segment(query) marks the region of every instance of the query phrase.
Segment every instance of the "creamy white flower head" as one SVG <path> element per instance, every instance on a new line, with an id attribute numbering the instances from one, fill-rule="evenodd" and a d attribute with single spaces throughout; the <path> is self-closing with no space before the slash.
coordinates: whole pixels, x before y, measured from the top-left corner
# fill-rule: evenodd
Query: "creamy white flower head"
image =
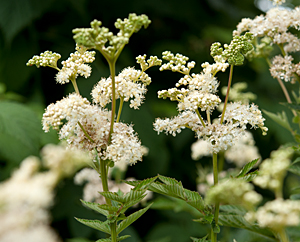
<path id="1" fill-rule="evenodd" d="M 280 44 L 284 44 L 284 48 L 286 52 L 292 52 L 300 50 L 300 42 L 298 38 L 294 35 L 288 32 L 290 28 L 294 28 L 299 30 L 300 24 L 300 15 L 299 6 L 292 10 L 289 10 L 276 7 L 277 8 L 272 8 L 267 12 L 265 16 L 261 15 L 256 17 L 252 20 L 248 18 L 244 19 L 237 25 L 237 29 L 232 33 L 235 35 L 241 35 L 243 32 L 248 31 L 254 34 L 254 36 L 260 37 L 267 36 L 272 38 L 274 43 Z M 282 1 L 278 0 L 277 3 Z"/>
<path id="2" fill-rule="evenodd" d="M 44 131 L 47 132 L 49 131 L 50 127 L 52 127 L 58 131 L 59 127 L 64 123 L 62 121 L 65 119 L 70 122 L 74 125 L 82 118 L 83 118 L 85 114 L 84 110 L 90 107 L 90 104 L 88 100 L 77 94 L 73 93 L 72 95 L 71 93 L 68 97 L 61 99 L 63 100 L 58 101 L 54 104 L 50 104 L 45 111 L 43 115 L 42 122 Z"/>
<path id="3" fill-rule="evenodd" d="M 275 193 L 282 192 L 277 190 L 281 190 L 282 183 L 285 176 L 287 172 L 287 170 L 290 165 L 291 161 L 290 162 L 290 157 L 293 153 L 293 149 L 291 148 L 282 148 L 272 152 L 270 158 L 267 159 L 262 162 L 259 168 L 259 174 L 258 176 L 254 178 L 253 182 L 257 185 L 263 188 L 267 188 L 273 190 Z"/>
<path id="4" fill-rule="evenodd" d="M 95 51 L 87 51 L 84 49 L 78 46 L 76 46 L 76 52 L 71 54 L 69 58 L 65 61 L 62 61 L 62 65 L 63 65 L 62 69 L 57 73 L 56 77 L 56 81 L 61 84 L 64 84 L 69 82 L 72 78 L 76 79 L 78 75 L 84 76 L 86 78 L 90 76 L 91 72 L 91 67 L 84 63 L 92 63 L 95 59 Z"/>
<path id="5" fill-rule="evenodd" d="M 296 200 L 295 201 L 291 200 L 275 199 L 275 200 L 268 202 L 264 206 L 260 206 L 256 212 L 250 212 L 246 214 L 245 219 L 252 222 L 258 221 L 257 222 L 260 227 L 267 227 L 272 229 L 276 231 L 279 231 L 286 227 L 291 226 L 298 226 L 300 222 L 300 202 Z"/>
<path id="6" fill-rule="evenodd" d="M 176 137 L 176 133 L 180 133 L 182 129 L 184 129 L 187 127 L 194 129 L 198 128 L 199 125 L 201 125 L 198 117 L 197 114 L 191 111 L 183 111 L 185 112 L 181 112 L 178 116 L 173 117 L 172 119 L 168 118 L 164 119 L 157 118 L 154 123 L 154 130 L 158 132 L 158 134 L 164 131 L 165 131 L 166 134 L 171 134 Z"/>
<path id="7" fill-rule="evenodd" d="M 224 61 L 226 60 L 222 60 L 220 61 L 216 61 L 216 63 L 210 64 L 207 62 L 206 62 L 201 65 L 203 69 L 203 73 L 208 74 L 210 74 L 214 76 L 216 73 L 220 71 L 225 72 L 226 70 L 229 66 L 229 64 Z"/>
<path id="8" fill-rule="evenodd" d="M 205 200 L 208 204 L 212 204 L 216 202 L 227 204 L 232 204 L 241 205 L 248 209 L 253 209 L 255 205 L 262 201 L 262 196 L 254 191 L 254 186 L 251 184 L 241 179 L 230 179 L 222 182 L 212 187 L 207 191 L 206 195 Z"/>
<path id="9" fill-rule="evenodd" d="M 272 76 L 272 77 L 280 79 L 286 81 L 284 82 L 289 82 L 289 81 L 293 82 L 294 80 L 294 74 L 296 71 L 295 65 L 293 63 L 293 57 L 289 55 L 283 57 L 280 55 L 276 55 L 272 60 L 272 64 L 270 68 L 270 72 Z"/>
<path id="10" fill-rule="evenodd" d="M 198 139 L 200 140 L 198 140 L 192 144 L 191 149 L 191 156 L 193 160 L 197 160 L 204 156 L 208 156 L 211 155 L 210 148 L 211 147 L 210 143 L 206 140 Z"/>
<path id="11" fill-rule="evenodd" d="M 238 167 L 242 167 L 249 162 L 253 160 L 257 159 L 261 157 L 259 153 L 258 149 L 255 145 L 255 142 L 252 135 L 249 131 L 245 130 L 244 135 L 238 138 L 233 146 L 225 152 L 225 157 L 227 161 L 233 163 Z"/>
<path id="12" fill-rule="evenodd" d="M 233 103 L 228 103 L 224 117 L 224 121 L 231 123 L 233 126 L 240 127 L 245 130 L 247 124 L 251 125 L 252 128 L 259 128 L 263 131 L 263 135 L 265 135 L 268 129 L 264 126 L 264 122 L 265 120 L 262 116 L 261 112 L 256 105 L 252 104 L 251 105 L 243 104 L 239 103 L 241 102 L 237 102 Z"/>
<path id="13" fill-rule="evenodd" d="M 49 169 L 58 173 L 60 177 L 67 177 L 72 175 L 78 170 L 83 167 L 87 166 L 91 160 L 87 153 L 83 152 L 82 150 L 74 149 L 67 149 L 67 147 L 60 145 L 49 144 L 44 146 L 41 152 L 42 157 L 43 161 L 45 167 L 49 168 Z"/>
<path id="14" fill-rule="evenodd" d="M 135 70 L 134 68 L 126 68 L 115 78 L 116 96 L 117 99 L 120 98 L 127 102 L 132 98 L 130 105 L 131 108 L 138 109 L 142 104 L 146 94 L 147 90 L 146 85 L 149 85 L 151 83 L 151 79 L 146 73 L 139 70 Z M 106 79 L 102 78 L 92 90 L 91 94 L 95 103 L 99 103 L 103 108 L 112 101 L 112 93 L 111 89 L 112 81 L 110 77 Z"/>

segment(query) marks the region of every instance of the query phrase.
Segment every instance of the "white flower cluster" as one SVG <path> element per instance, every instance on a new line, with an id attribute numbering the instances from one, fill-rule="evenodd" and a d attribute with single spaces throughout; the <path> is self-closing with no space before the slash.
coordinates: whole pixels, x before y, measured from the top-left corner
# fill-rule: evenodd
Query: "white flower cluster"
<path id="1" fill-rule="evenodd" d="M 291 148 L 282 148 L 272 152 L 270 158 L 267 159 L 262 162 L 259 169 L 259 174 L 258 176 L 254 178 L 253 182 L 257 185 L 263 188 L 267 188 L 272 190 L 276 192 L 279 188 L 280 190 L 285 176 L 287 172 L 287 168 L 290 166 L 291 160 L 290 162 L 290 157 L 293 153 L 293 149 Z"/>
<path id="2" fill-rule="evenodd" d="M 255 145 L 255 142 L 252 135 L 249 131 L 245 130 L 244 135 L 237 137 L 233 145 L 225 151 L 225 157 L 228 162 L 233 163 L 238 167 L 242 167 L 249 162 L 253 160 L 261 157 L 259 153 L 258 149 Z M 192 159 L 197 160 L 204 156 L 208 156 L 211 155 L 211 146 L 209 140 L 204 140 L 200 139 L 193 143 L 191 147 L 192 155 L 191 153 Z"/>
<path id="3" fill-rule="evenodd" d="M 258 221 L 257 222 L 260 227 L 267 227 L 272 229 L 275 231 L 279 231 L 286 227 L 291 226 L 298 226 L 300 222 L 300 202 L 296 200 L 295 201 L 291 200 L 275 199 L 275 200 L 268 202 L 263 206 L 259 207 L 256 212 L 250 212 L 246 214 L 245 219 L 252 222 Z"/>
<path id="4" fill-rule="evenodd" d="M 38 55 L 33 56 L 33 58 L 28 61 L 26 65 L 29 66 L 35 65 L 38 67 L 42 66 L 43 67 L 49 66 L 50 67 L 56 68 L 57 66 L 57 62 L 61 57 L 61 55 L 57 53 L 50 51 L 46 51 L 37 56 Z"/>
<path id="5" fill-rule="evenodd" d="M 53 204 L 54 200 L 54 191 L 55 187 L 61 179 L 72 175 L 82 167 L 87 166 L 87 162 L 90 160 L 85 153 L 77 150 L 66 150 L 64 146 L 55 145 L 49 144 L 43 148 L 41 153 L 42 161 L 35 157 L 29 157 L 22 161 L 20 168 L 14 172 L 10 178 L 0 184 L 0 242 L 6 242 L 23 241 L 38 242 L 42 241 L 49 242 L 60 242 L 59 238 L 50 226 L 50 214 L 48 210 Z M 44 168 L 49 168 L 42 172 L 39 170 L 42 163 Z"/>
<path id="6" fill-rule="evenodd" d="M 29 157 L 22 162 L 20 168 L 14 172 L 11 178 L 5 181 L 0 184 L 0 221 L 1 225 L 0 232 L 0 241 L 7 242 L 25 240 L 23 241 L 41 242 L 39 241 L 56 242 L 60 240 L 56 234 L 49 225 L 50 223 L 50 216 L 48 209 L 53 203 L 54 195 L 53 190 L 57 182 L 57 177 L 55 173 L 49 172 L 39 173 L 38 170 L 41 162 L 35 157 Z"/>
<path id="7" fill-rule="evenodd" d="M 63 84 L 68 83 L 72 78 L 76 79 L 78 75 L 85 76 L 83 77 L 88 78 L 90 76 L 91 72 L 91 67 L 84 63 L 92 63 L 95 59 L 95 51 L 87 51 L 82 47 L 76 46 L 76 52 L 71 54 L 69 58 L 65 61 L 62 61 L 62 65 L 63 65 L 62 69 L 57 73 L 56 77 L 56 81 L 61 84 Z"/>
<path id="8" fill-rule="evenodd" d="M 74 178 L 74 183 L 78 185 L 83 185 L 84 183 L 83 194 L 83 200 L 89 202 L 97 202 L 95 203 L 106 204 L 105 199 L 99 192 L 99 188 L 101 193 L 101 190 L 102 186 L 101 179 L 99 179 L 99 174 L 94 169 L 86 168 L 76 174 Z M 120 183 L 116 183 L 116 182 L 110 179 L 108 179 L 108 187 L 110 192 L 118 192 L 120 191 L 125 194 L 129 192 L 132 188 L 133 187 L 129 185 L 124 182 Z M 150 200 L 152 196 L 152 192 L 148 191 L 146 196 L 142 201 Z M 135 180 L 132 178 L 127 178 L 126 181 Z"/>
<path id="9" fill-rule="evenodd" d="M 189 58 L 183 55 L 178 53 L 174 56 L 174 54 L 169 51 L 166 51 L 162 53 L 163 57 L 162 58 L 168 61 L 168 62 L 162 65 L 161 64 L 160 71 L 167 70 L 171 70 L 174 72 L 179 72 L 183 74 L 189 74 L 190 70 L 195 67 L 195 63 L 194 61 L 188 62 Z"/>
<path id="10" fill-rule="evenodd" d="M 293 63 L 293 57 L 289 55 L 287 55 L 284 57 L 280 56 L 282 55 L 277 55 L 272 59 L 272 63 L 270 68 L 270 72 L 272 76 L 272 77 L 280 79 L 285 81 L 286 82 L 290 82 L 288 81 L 294 82 L 295 80 L 295 73 L 297 73 L 296 65 L 294 64 Z"/>
<path id="11" fill-rule="evenodd" d="M 262 37 L 267 36 L 271 38 L 275 44 L 284 45 L 284 49 L 286 53 L 298 51 L 300 50 L 300 41 L 297 36 L 288 31 L 293 28 L 300 30 L 300 12 L 299 7 L 294 8 L 296 9 L 291 10 L 279 8 L 276 7 L 271 9 L 267 12 L 265 16 L 261 15 L 254 18 L 253 20 L 249 18 L 245 18 L 237 25 L 237 29 L 232 33 L 235 35 L 241 35 L 243 32 L 248 31 L 257 37 Z"/>
<path id="12" fill-rule="evenodd" d="M 144 150 L 132 127 L 129 125 L 122 123 L 115 123 L 114 128 L 114 132 L 112 135 L 110 144 L 108 144 L 110 125 L 110 112 L 102 109 L 95 105 L 91 105 L 87 99 L 77 94 L 70 94 L 69 96 L 55 103 L 48 106 L 43 117 L 43 129 L 47 132 L 52 127 L 56 129 L 60 129 L 59 136 L 60 139 L 65 139 L 70 146 L 89 151 L 90 151 L 92 155 L 96 148 L 101 159 L 111 159 L 115 162 L 121 161 L 125 161 L 130 164 L 134 164 L 138 161 L 142 160 L 142 156 Z M 62 124 L 65 119 L 66 123 Z"/>
<path id="13" fill-rule="evenodd" d="M 157 118 L 154 124 L 154 130 L 159 133 L 164 131 L 174 136 L 178 133 L 180 133 L 182 129 L 187 128 L 192 129 L 196 134 L 198 138 L 207 141 L 210 153 L 214 152 L 217 153 L 222 150 L 226 150 L 233 145 L 244 133 L 247 123 L 253 128 L 260 127 L 265 135 L 267 129 L 264 125 L 264 120 L 259 109 L 253 104 L 249 105 L 238 103 L 232 103 L 228 105 L 224 118 L 221 124 L 221 117 L 214 123 L 204 122 L 198 110 L 204 111 L 208 115 L 221 103 L 221 99 L 216 95 L 219 83 L 214 76 L 219 71 L 225 71 L 229 63 L 222 62 L 212 65 L 204 62 L 204 71 L 199 74 L 189 74 L 190 68 L 184 69 L 184 67 L 188 58 L 178 54 L 175 56 L 168 51 L 163 53 L 163 58 L 169 61 L 168 65 L 179 65 L 179 70 L 170 68 L 166 65 L 161 67 L 162 70 L 169 69 L 185 74 L 176 84 L 176 88 L 171 88 L 167 90 L 158 91 L 158 98 L 168 98 L 172 101 L 177 101 L 179 113 L 176 117 L 163 119 Z M 213 48 L 217 55 L 217 45 Z M 179 89 L 182 85 L 188 87 Z M 200 155 L 192 155 L 197 158 Z"/>
<path id="14" fill-rule="evenodd" d="M 139 70 L 135 70 L 134 68 L 125 68 L 115 79 L 116 99 L 121 98 L 127 102 L 130 98 L 134 98 L 130 102 L 130 107 L 136 109 L 142 104 L 146 94 L 147 90 L 146 86 L 151 83 L 151 79 L 146 73 Z M 111 92 L 112 81 L 110 77 L 108 78 L 102 78 L 98 83 L 93 89 L 91 93 L 94 102 L 98 104 L 103 107 L 112 101 L 112 90 Z"/>
<path id="15" fill-rule="evenodd" d="M 216 185 L 212 187 L 207 191 L 205 199 L 206 203 L 211 204 L 218 202 L 225 204 L 232 204 L 241 205 L 248 209 L 253 209 L 255 205 L 262 201 L 262 196 L 254 191 L 254 186 L 246 181 L 239 179 L 230 179 Z"/>
<path id="16" fill-rule="evenodd" d="M 285 0 L 271 0 L 273 3 L 273 5 L 281 5 L 287 1 Z"/>

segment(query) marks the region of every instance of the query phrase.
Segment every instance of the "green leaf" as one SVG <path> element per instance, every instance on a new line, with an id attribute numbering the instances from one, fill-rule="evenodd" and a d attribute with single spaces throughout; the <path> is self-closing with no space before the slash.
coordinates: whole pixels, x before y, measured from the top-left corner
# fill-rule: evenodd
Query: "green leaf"
<path id="1" fill-rule="evenodd" d="M 223 226 L 233 227 L 238 228 L 246 229 L 253 232 L 260 234 L 269 238 L 272 239 L 276 240 L 273 233 L 268 229 L 266 228 L 260 228 L 259 226 L 251 224 L 243 218 L 245 217 L 240 215 L 225 214 L 227 215 L 221 214 L 219 216 L 219 224 Z"/>
<path id="2" fill-rule="evenodd" d="M 290 166 L 288 170 L 293 173 L 299 176 L 300 176 L 300 157 L 298 157 Z"/>
<path id="3" fill-rule="evenodd" d="M 196 238 L 192 237 L 190 238 L 194 241 L 192 242 L 204 242 L 209 241 L 211 240 L 207 240 L 205 239 L 209 236 L 207 234 L 205 237 L 201 238 Z"/>
<path id="4" fill-rule="evenodd" d="M 11 170 L 18 165 L 22 160 L 31 155 L 38 156 L 41 144 L 41 138 L 42 130 L 41 123 L 39 119 L 35 113 L 25 105 L 13 102 L 5 101 L 1 101 L 0 104 L 0 159 L 7 161 L 5 169 L 5 174 L 0 175 L 1 179 L 10 174 Z"/>
<path id="5" fill-rule="evenodd" d="M 280 104 L 281 104 L 291 109 L 291 110 L 300 111 L 300 104 L 294 103 L 285 103 L 281 102 Z"/>
<path id="6" fill-rule="evenodd" d="M 194 222 L 197 222 L 203 224 L 211 224 L 213 222 L 214 216 L 213 214 L 209 214 L 207 215 L 206 215 L 199 219 L 193 219 Z"/>
<path id="7" fill-rule="evenodd" d="M 101 209 L 111 212 L 117 212 L 119 208 L 114 206 L 105 204 L 100 204 L 102 205 L 98 205 L 100 209 Z"/>
<path id="8" fill-rule="evenodd" d="M 101 195 L 105 197 L 115 201 L 123 204 L 124 202 L 125 204 L 125 199 L 117 193 L 115 192 L 99 192 Z"/>
<path id="9" fill-rule="evenodd" d="M 117 230 L 117 234 L 119 234 L 121 232 L 135 221 L 141 216 L 149 209 L 152 204 L 151 202 L 151 204 L 144 208 L 139 210 L 136 212 L 130 215 L 119 224 L 118 223 Z"/>
<path id="10" fill-rule="evenodd" d="M 120 241 L 128 238 L 132 236 L 129 235 L 125 235 L 125 236 L 118 237 L 117 240 L 118 241 Z M 111 242 L 111 238 L 108 238 L 104 239 L 100 239 L 95 242 Z"/>
<path id="11" fill-rule="evenodd" d="M 240 172 L 236 177 L 237 178 L 241 178 L 245 176 L 257 163 L 259 159 L 260 158 L 256 159 L 248 163 L 244 166 Z"/>
<path id="12" fill-rule="evenodd" d="M 139 198 L 135 200 L 134 200 L 124 203 L 122 209 L 121 208 L 121 213 L 125 213 L 126 210 L 134 205 L 138 203 L 143 199 Z"/>
<path id="13" fill-rule="evenodd" d="M 104 222 L 97 220 L 80 219 L 75 217 L 76 220 L 83 224 L 87 226 L 98 230 L 104 232 L 108 234 L 111 234 L 111 230 L 109 225 L 109 221 L 108 220 Z"/>
<path id="14" fill-rule="evenodd" d="M 185 200 L 184 188 L 183 188 L 181 184 L 176 184 L 172 185 L 166 185 L 166 187 L 168 190 L 168 195 L 175 197 L 180 198 L 184 200 Z"/>
<path id="15" fill-rule="evenodd" d="M 141 200 L 146 196 L 145 192 L 147 191 L 145 190 L 138 191 L 134 190 L 129 191 L 131 192 L 126 193 L 124 197 L 123 196 L 125 203 L 128 202 L 139 199 Z"/>
<path id="16" fill-rule="evenodd" d="M 133 190 L 143 190 L 148 188 L 157 178 L 158 177 L 152 177 L 154 178 L 150 178 L 140 181 L 123 181 L 126 183 L 135 187 Z"/>
<path id="17" fill-rule="evenodd" d="M 80 200 L 84 206 L 85 206 L 103 215 L 107 217 L 109 213 L 107 210 L 99 207 L 100 204 L 96 203 L 88 202 L 81 200 Z"/>
<path id="18" fill-rule="evenodd" d="M 178 181 L 173 178 L 166 177 L 161 175 L 158 175 L 158 178 L 163 182 L 168 185 L 180 185 L 182 186 L 181 182 Z"/>
<path id="19" fill-rule="evenodd" d="M 281 114 L 279 113 L 275 114 L 271 112 L 264 110 L 262 111 L 274 121 L 276 122 L 283 127 L 289 130 L 291 130 L 290 123 L 289 125 L 288 119 L 285 112 L 283 110 Z"/>
<path id="20" fill-rule="evenodd" d="M 191 191 L 187 189 L 184 189 L 185 197 L 186 197 L 186 201 L 187 203 L 200 211 L 204 210 L 205 206 L 204 200 L 198 192 Z"/>
<path id="21" fill-rule="evenodd" d="M 247 210 L 241 206 L 235 205 L 221 205 L 220 207 L 220 211 L 223 211 L 229 214 L 239 215 L 243 215 L 242 216 L 246 214 Z"/>

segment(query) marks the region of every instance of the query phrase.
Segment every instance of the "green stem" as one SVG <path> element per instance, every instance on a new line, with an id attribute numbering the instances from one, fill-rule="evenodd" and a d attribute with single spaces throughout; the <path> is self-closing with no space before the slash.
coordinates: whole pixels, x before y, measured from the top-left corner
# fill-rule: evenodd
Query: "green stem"
<path id="1" fill-rule="evenodd" d="M 202 118 L 198 110 L 199 109 L 194 110 L 196 111 L 196 113 L 198 116 L 204 128 L 206 126 L 203 119 Z"/>
<path id="2" fill-rule="evenodd" d="M 207 109 L 206 113 L 207 115 L 207 121 L 210 125 L 211 124 L 210 113 Z"/>
<path id="3" fill-rule="evenodd" d="M 230 71 L 227 90 L 225 101 L 224 103 L 224 107 L 223 109 L 220 123 L 222 124 L 224 120 L 225 111 L 227 106 L 229 94 L 231 84 L 232 80 L 233 70 L 233 65 L 230 66 Z"/>
<path id="4" fill-rule="evenodd" d="M 85 135 L 88 139 L 89 140 L 93 143 L 95 143 L 95 142 L 86 131 L 80 122 L 78 120 L 78 124 L 83 132 L 84 132 Z"/>
<path id="5" fill-rule="evenodd" d="M 218 155 L 217 153 L 213 153 L 213 169 L 214 181 L 214 185 L 217 185 L 218 183 Z M 218 225 L 219 209 L 219 203 L 218 201 L 215 205 L 215 208 L 214 219 L 216 227 Z M 212 242 L 215 242 L 217 241 L 217 233 L 214 233 L 214 241 L 212 239 Z"/>
<path id="6" fill-rule="evenodd" d="M 117 117 L 116 122 L 119 122 L 121 114 L 124 101 L 124 100 L 123 96 L 121 99 L 120 97 L 119 110 L 118 108 L 118 113 Z"/>
<path id="7" fill-rule="evenodd" d="M 113 242 L 117 242 L 117 231 L 116 233 L 117 227 L 117 222 L 115 222 L 110 225 L 111 229 L 111 241 Z"/>
<path id="8" fill-rule="evenodd" d="M 114 121 L 116 106 L 115 83 L 115 64 L 116 60 L 110 62 L 109 63 L 108 61 L 111 75 L 112 85 L 112 95 L 111 112 L 111 120 L 109 136 L 108 140 L 108 144 L 110 144 L 111 140 L 111 136 L 113 132 Z"/>
<path id="9" fill-rule="evenodd" d="M 72 78 L 71 81 L 76 93 L 79 95 L 80 95 L 80 93 L 76 82 L 75 78 Z"/>
<path id="10" fill-rule="evenodd" d="M 278 235 L 280 239 L 281 242 L 289 242 L 289 239 L 284 229 L 284 228 L 278 231 Z"/>

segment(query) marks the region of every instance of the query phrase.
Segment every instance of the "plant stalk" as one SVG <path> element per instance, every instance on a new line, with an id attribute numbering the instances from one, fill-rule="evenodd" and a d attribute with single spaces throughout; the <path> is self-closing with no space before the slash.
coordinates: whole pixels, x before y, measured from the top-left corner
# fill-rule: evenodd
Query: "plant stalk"
<path id="1" fill-rule="evenodd" d="M 222 113 L 220 124 L 222 124 L 224 120 L 224 117 L 228 101 L 229 93 L 231 85 L 233 73 L 233 65 L 230 66 L 230 71 L 227 90 L 225 101 L 224 103 L 224 107 Z"/>
<path id="2" fill-rule="evenodd" d="M 217 153 L 213 153 L 213 169 L 214 181 L 214 185 L 217 185 L 218 183 L 218 155 Z M 218 225 L 219 209 L 219 203 L 218 201 L 215 205 L 215 208 L 214 219 L 216 227 Z M 213 242 L 217 242 L 217 233 L 213 232 L 212 241 Z"/>

